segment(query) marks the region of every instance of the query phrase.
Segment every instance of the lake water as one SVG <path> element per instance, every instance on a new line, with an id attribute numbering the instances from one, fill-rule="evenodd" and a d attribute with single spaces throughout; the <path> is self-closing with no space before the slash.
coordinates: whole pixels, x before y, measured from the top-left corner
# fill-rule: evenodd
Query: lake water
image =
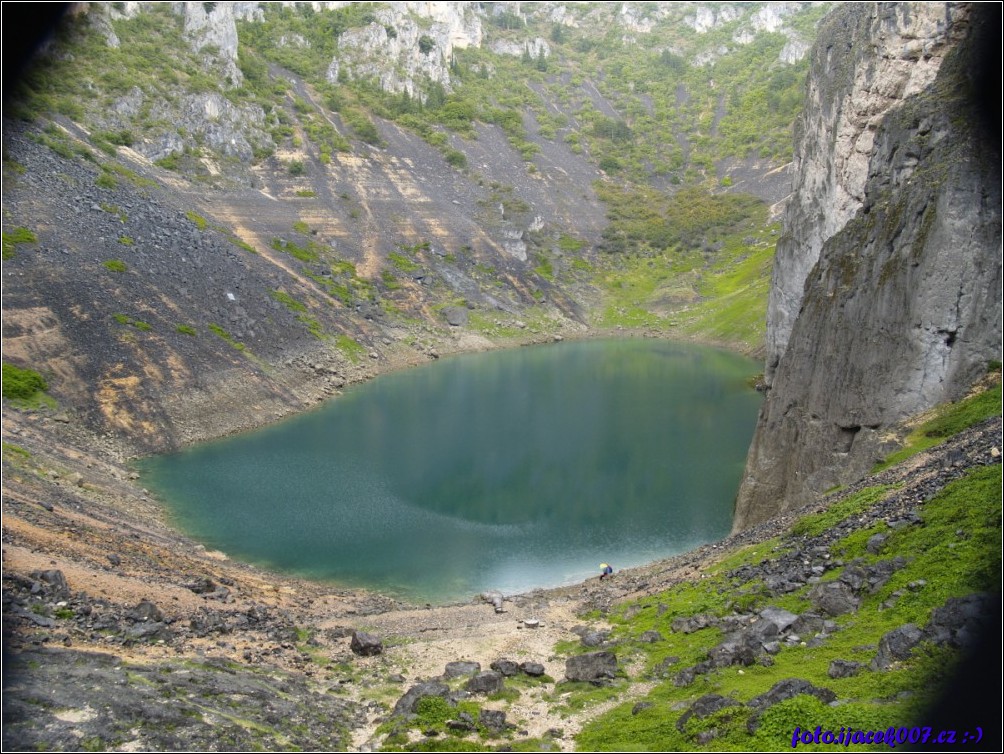
<path id="1" fill-rule="evenodd" d="M 620 339 L 569 342 L 447 358 L 430 365 L 387 375 L 356 387 L 317 410 L 264 429 L 143 461 L 142 480 L 173 512 L 176 524 L 212 549 L 279 571 L 387 592 L 409 600 L 437 602 L 464 600 L 487 589 L 511 593 L 574 582 L 598 574 L 600 561 L 621 569 L 675 554 L 728 535 L 736 492 L 761 400 L 747 380 L 761 368 L 758 362 L 715 349 L 648 339 Z"/>

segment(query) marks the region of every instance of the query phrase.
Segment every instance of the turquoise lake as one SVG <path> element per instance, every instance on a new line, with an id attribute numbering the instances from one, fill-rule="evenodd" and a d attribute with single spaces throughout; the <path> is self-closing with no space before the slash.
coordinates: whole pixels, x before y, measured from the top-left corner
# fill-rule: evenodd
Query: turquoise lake
<path id="1" fill-rule="evenodd" d="M 407 600 L 438 603 L 468 599 L 486 589 L 512 593 L 578 581 L 598 574 L 600 561 L 620 569 L 679 553 L 729 534 L 734 500 L 761 400 L 748 382 L 761 368 L 760 363 L 721 350 L 649 339 L 579 341 L 459 356 L 382 377 L 351 389 L 319 409 L 258 431 L 142 461 L 141 480 L 170 510 L 177 525 L 210 548 L 261 566 L 310 578 L 387 592 Z"/>

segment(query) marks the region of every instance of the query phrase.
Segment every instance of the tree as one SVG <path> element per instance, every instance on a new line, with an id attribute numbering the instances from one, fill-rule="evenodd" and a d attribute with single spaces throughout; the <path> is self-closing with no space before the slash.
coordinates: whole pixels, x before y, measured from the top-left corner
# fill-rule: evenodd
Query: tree
<path id="1" fill-rule="evenodd" d="M 433 39 L 427 35 L 422 34 L 418 41 L 418 46 L 421 53 L 428 55 L 435 47 L 435 43 Z"/>

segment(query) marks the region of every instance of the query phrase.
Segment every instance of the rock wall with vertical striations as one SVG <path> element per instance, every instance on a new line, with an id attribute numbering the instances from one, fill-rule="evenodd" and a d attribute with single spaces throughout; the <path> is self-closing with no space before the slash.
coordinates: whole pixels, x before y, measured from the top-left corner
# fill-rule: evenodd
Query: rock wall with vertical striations
<path id="1" fill-rule="evenodd" d="M 832 16 L 817 38 L 805 112 L 796 144 L 798 167 L 794 198 L 786 217 L 785 242 L 779 245 L 769 315 L 768 396 L 762 409 L 736 506 L 735 531 L 806 503 L 813 495 L 863 476 L 886 451 L 884 436 L 895 422 L 962 395 L 1001 355 L 1001 252 L 1000 111 L 994 102 L 999 86 L 999 52 L 991 32 L 1000 25 L 1000 7 L 980 4 L 848 4 Z M 938 57 L 936 75 L 919 76 Z"/>

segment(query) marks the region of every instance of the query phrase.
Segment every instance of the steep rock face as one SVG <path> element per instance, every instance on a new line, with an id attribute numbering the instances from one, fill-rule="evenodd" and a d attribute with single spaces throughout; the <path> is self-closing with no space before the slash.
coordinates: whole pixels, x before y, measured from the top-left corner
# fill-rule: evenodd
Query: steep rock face
<path id="1" fill-rule="evenodd" d="M 966 25 L 968 10 L 953 3 L 882 3 L 877 6 L 853 3 L 831 14 L 822 24 L 813 56 L 805 109 L 796 126 L 796 138 L 793 193 L 784 217 L 785 234 L 778 243 L 768 309 L 766 379 L 769 384 L 785 349 L 801 305 L 805 281 L 816 262 L 824 242 L 838 232 L 861 209 L 869 163 L 875 152 L 875 132 L 887 113 L 932 83 L 948 50 L 955 45 Z"/>
<path id="2" fill-rule="evenodd" d="M 844 188 L 823 191 L 803 175 L 792 216 L 822 221 L 833 210 L 849 214 L 841 229 L 822 242 L 819 257 L 806 278 L 801 306 L 760 416 L 738 500 L 734 527 L 736 531 L 802 504 L 813 494 L 860 477 L 883 455 L 884 429 L 937 403 L 958 398 L 1001 352 L 1001 208 L 999 111 L 988 120 L 981 98 L 987 64 L 983 34 L 995 24 L 988 8 L 939 6 L 945 20 L 942 46 L 968 32 L 969 38 L 947 55 L 935 80 L 921 92 L 904 99 L 879 122 L 861 121 L 857 140 L 871 146 L 855 158 L 860 167 L 843 166 Z M 890 9 L 853 6 L 844 9 L 817 42 L 816 65 L 829 57 L 825 70 L 847 69 L 852 52 L 834 31 L 854 29 L 856 47 L 871 47 L 869 34 L 887 35 L 894 24 L 900 24 L 899 38 L 910 39 L 911 19 L 930 20 L 926 8 Z M 845 89 L 811 103 L 805 124 L 813 114 L 853 100 L 854 77 L 847 76 Z M 813 148 L 836 150 L 838 143 L 855 143 L 853 128 Z M 806 194 L 819 190 L 815 203 Z M 854 151 L 844 149 L 845 163 Z M 803 140 L 801 162 L 807 163 Z M 860 194 L 847 188 L 860 184 Z"/>

